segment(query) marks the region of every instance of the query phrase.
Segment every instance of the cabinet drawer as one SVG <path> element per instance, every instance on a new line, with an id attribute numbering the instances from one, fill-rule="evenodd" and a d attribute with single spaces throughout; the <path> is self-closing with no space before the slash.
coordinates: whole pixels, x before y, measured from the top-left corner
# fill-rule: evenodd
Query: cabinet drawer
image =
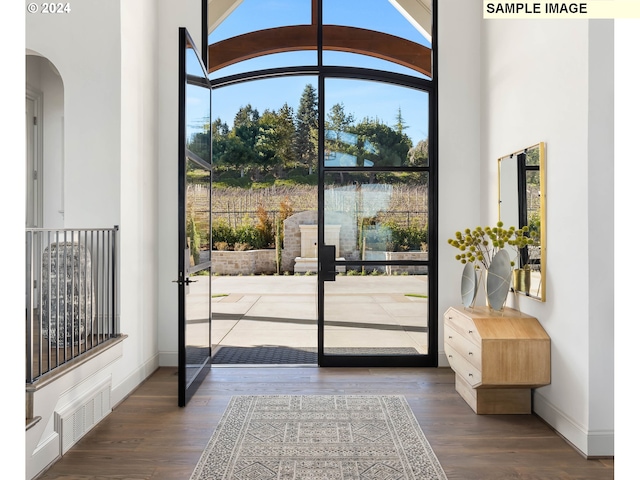
<path id="1" fill-rule="evenodd" d="M 481 338 L 477 331 L 475 324 L 471 319 L 461 314 L 457 311 L 453 309 L 449 309 L 445 314 L 445 324 L 458 331 L 463 337 L 476 344 L 481 345 Z"/>
<path id="2" fill-rule="evenodd" d="M 473 387 L 479 385 L 482 381 L 481 371 L 476 368 L 461 355 L 456 349 L 451 346 L 451 344 L 445 343 L 445 352 L 451 368 L 461 377 Z"/>
<path id="3" fill-rule="evenodd" d="M 457 352 L 477 369 L 482 371 L 482 351 L 480 346 L 470 341 L 467 336 L 463 335 L 457 330 L 445 323 L 444 330 L 444 336 L 445 342 L 451 345 Z"/>

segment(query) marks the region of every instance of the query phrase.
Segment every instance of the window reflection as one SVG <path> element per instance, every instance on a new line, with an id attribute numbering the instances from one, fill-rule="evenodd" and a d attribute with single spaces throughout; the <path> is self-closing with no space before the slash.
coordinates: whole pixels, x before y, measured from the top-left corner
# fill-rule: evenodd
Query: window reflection
<path id="1" fill-rule="evenodd" d="M 428 110 L 429 98 L 428 93 L 408 88 L 371 81 L 355 80 L 329 79 L 326 81 L 325 124 L 325 150 L 324 167 L 405 167 L 428 166 L 429 151 L 428 134 Z"/>

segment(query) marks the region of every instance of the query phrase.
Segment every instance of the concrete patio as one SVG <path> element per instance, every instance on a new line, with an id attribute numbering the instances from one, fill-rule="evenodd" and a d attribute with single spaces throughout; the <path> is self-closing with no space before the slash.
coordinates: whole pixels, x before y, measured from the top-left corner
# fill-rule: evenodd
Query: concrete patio
<path id="1" fill-rule="evenodd" d="M 215 352 L 222 347 L 283 347 L 312 349 L 317 347 L 317 277 L 313 275 L 266 276 L 212 276 L 212 345 Z M 335 282 L 325 282 L 325 348 L 374 349 L 415 349 L 415 354 L 427 354 L 427 334 L 427 275 L 339 275 Z M 191 285 L 191 294 L 201 296 L 205 282 Z"/>

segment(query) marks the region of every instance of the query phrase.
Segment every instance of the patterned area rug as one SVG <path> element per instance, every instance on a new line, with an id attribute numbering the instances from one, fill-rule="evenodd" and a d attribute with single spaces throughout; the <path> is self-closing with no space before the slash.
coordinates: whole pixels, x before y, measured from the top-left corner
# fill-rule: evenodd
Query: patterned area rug
<path id="1" fill-rule="evenodd" d="M 404 396 L 299 396 L 277 395 L 273 396 L 234 396 L 192 474 L 191 480 L 215 479 L 220 480 L 428 480 L 446 480 L 446 475 L 419 426 Z"/>

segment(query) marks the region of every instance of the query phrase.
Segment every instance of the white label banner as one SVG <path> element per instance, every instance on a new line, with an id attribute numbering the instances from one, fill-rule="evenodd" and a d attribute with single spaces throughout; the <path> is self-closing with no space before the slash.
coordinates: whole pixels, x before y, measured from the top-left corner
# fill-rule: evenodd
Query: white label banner
<path id="1" fill-rule="evenodd" d="M 484 0 L 483 13 L 483 19 L 609 19 L 640 18 L 640 0 L 586 0 L 581 2 L 551 1 L 531 1 L 527 0 L 515 2 Z"/>

